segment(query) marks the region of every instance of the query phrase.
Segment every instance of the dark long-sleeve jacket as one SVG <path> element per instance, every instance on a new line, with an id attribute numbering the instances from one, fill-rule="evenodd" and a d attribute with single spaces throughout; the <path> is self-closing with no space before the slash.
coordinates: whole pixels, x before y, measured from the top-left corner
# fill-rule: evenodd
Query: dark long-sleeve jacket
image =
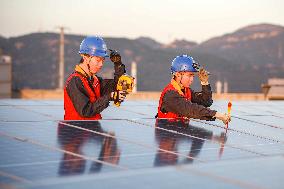
<path id="1" fill-rule="evenodd" d="M 200 92 L 196 92 L 192 90 L 191 91 L 191 101 L 187 100 L 176 91 L 172 90 L 167 91 L 164 96 L 163 98 L 163 102 L 161 107 L 161 111 L 164 112 L 172 112 L 184 117 L 188 117 L 193 118 L 205 120 L 216 120 L 213 117 L 217 111 L 207 108 L 211 106 L 213 102 L 212 97 L 212 93 L 210 85 L 203 85 L 202 87 L 202 91 Z"/>
<path id="2" fill-rule="evenodd" d="M 100 85 L 100 96 L 96 101 L 92 103 L 89 98 L 88 93 L 79 77 L 73 77 L 68 83 L 66 87 L 66 89 L 67 93 L 71 100 L 76 110 L 81 116 L 86 117 L 90 117 L 100 113 L 106 108 L 109 106 L 109 102 L 111 101 L 111 92 L 115 91 L 116 85 L 119 78 L 119 77 L 125 73 L 125 65 L 120 63 L 115 63 L 114 66 L 115 73 L 114 74 L 114 79 L 104 79 L 100 77 L 98 77 Z M 89 83 L 89 86 L 92 86 L 93 79 L 88 79 Z M 83 73 L 78 73 L 85 77 L 87 76 Z"/>

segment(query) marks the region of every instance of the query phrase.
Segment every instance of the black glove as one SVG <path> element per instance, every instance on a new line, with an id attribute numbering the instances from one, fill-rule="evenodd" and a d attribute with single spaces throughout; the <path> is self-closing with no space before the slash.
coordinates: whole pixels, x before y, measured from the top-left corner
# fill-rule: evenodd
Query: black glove
<path id="1" fill-rule="evenodd" d="M 110 54 L 110 59 L 113 63 L 117 64 L 117 63 L 121 64 L 121 55 L 115 50 L 113 50 L 109 49 L 111 53 Z"/>
<path id="2" fill-rule="evenodd" d="M 198 74 L 198 76 L 201 82 L 201 85 L 208 85 L 209 83 L 208 84 L 209 76 L 209 72 L 204 69 L 205 68 L 200 68 Z"/>

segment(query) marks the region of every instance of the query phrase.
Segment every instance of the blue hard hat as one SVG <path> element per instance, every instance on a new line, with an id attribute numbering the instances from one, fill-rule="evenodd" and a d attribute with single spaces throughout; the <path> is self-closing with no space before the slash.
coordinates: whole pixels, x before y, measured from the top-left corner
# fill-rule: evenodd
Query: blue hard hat
<path id="1" fill-rule="evenodd" d="M 103 39 L 103 38 L 96 36 L 88 36 L 82 41 L 80 47 L 79 54 L 87 54 L 91 56 L 105 57 L 109 56 L 107 54 L 107 48 L 106 44 Z"/>
<path id="2" fill-rule="evenodd" d="M 171 67 L 171 72 L 172 74 L 176 72 L 180 72 L 184 71 L 191 72 L 198 72 L 194 65 L 196 64 L 194 60 L 191 56 L 185 55 L 181 55 L 176 57 L 175 58 L 172 62 Z"/>

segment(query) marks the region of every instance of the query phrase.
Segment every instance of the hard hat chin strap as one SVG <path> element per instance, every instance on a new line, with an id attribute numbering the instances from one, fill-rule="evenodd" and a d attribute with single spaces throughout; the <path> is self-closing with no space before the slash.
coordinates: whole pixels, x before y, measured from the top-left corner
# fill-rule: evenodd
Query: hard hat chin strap
<path id="1" fill-rule="evenodd" d="M 92 71 L 91 73 L 90 66 L 91 58 L 90 58 L 87 63 L 88 73 L 89 71 L 88 76 L 89 74 L 89 79 L 92 79 L 93 75 Z"/>
<path id="2" fill-rule="evenodd" d="M 183 78 L 184 73 L 183 75 L 183 73 L 179 73 L 181 74 L 181 78 L 179 83 L 182 88 L 184 88 L 184 87 L 181 82 Z"/>

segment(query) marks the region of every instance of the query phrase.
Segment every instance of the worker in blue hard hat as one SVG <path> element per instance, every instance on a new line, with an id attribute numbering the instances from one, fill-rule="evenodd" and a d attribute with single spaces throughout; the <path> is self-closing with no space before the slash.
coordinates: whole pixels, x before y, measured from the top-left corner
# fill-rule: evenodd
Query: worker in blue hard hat
<path id="1" fill-rule="evenodd" d="M 106 44 L 102 38 L 97 36 L 91 36 L 85 38 L 82 42 L 80 46 L 79 52 L 81 59 L 78 65 L 77 64 L 74 71 L 68 78 L 64 90 L 64 108 L 65 112 L 64 119 L 67 120 L 96 120 L 101 119 L 101 112 L 109 106 L 109 102 L 113 99 L 114 95 L 120 102 L 124 100 L 126 94 L 122 91 L 115 91 L 116 84 L 119 77 L 125 73 L 125 67 L 122 63 L 120 54 L 116 51 L 111 51 L 110 55 L 110 59 L 114 64 L 114 79 L 102 79 L 96 75 L 101 69 L 105 61 L 105 58 L 108 57 Z"/>
<path id="2" fill-rule="evenodd" d="M 189 122 L 189 118 L 192 118 L 210 121 L 217 119 L 221 120 L 226 125 L 231 119 L 229 115 L 217 112 L 217 111 L 209 109 L 213 102 L 212 97 L 212 93 L 210 85 L 208 80 L 209 76 L 208 72 L 203 68 L 199 69 L 197 64 L 191 56 L 185 55 L 181 55 L 176 57 L 172 62 L 171 68 L 172 78 L 171 82 L 165 87 L 161 94 L 159 102 L 158 112 L 156 116 L 157 120 L 185 121 Z M 196 74 L 197 72 L 202 86 L 202 92 L 196 92 L 190 88 Z"/>

